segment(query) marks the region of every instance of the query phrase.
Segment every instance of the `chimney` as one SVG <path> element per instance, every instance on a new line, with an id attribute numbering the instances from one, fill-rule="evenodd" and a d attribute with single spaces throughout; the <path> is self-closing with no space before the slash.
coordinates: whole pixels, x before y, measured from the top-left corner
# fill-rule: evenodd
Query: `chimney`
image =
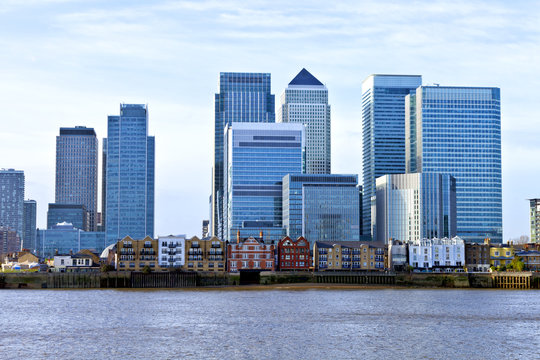
<path id="1" fill-rule="evenodd" d="M 263 232 L 261 229 L 260 234 L 260 240 L 263 241 Z"/>
<path id="2" fill-rule="evenodd" d="M 237 233 L 237 244 L 241 243 L 240 242 L 240 230 L 238 230 Z"/>

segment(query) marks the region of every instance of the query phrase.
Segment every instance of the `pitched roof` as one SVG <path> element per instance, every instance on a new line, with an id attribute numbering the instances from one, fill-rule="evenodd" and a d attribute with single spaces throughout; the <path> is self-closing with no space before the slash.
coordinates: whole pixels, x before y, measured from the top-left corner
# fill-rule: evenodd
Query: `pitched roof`
<path id="1" fill-rule="evenodd" d="M 303 68 L 289 84 L 290 85 L 318 85 L 323 86 L 323 84 L 308 71 L 304 68 Z"/>

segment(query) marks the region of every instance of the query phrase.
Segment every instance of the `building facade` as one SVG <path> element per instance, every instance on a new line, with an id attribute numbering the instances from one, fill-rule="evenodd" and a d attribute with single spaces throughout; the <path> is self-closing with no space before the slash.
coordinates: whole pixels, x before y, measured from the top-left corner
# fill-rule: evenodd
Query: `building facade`
<path id="1" fill-rule="evenodd" d="M 37 237 L 37 202 L 34 200 L 25 200 L 23 206 L 24 210 L 23 219 L 23 225 L 22 248 L 27 249 L 35 254 L 37 247 L 36 241 Z"/>
<path id="2" fill-rule="evenodd" d="M 524 264 L 524 269 L 530 271 L 540 271 L 540 251 L 536 250 L 523 250 L 515 253 L 515 256 L 521 258 Z"/>
<path id="3" fill-rule="evenodd" d="M 95 132 L 93 128 L 87 128 L 83 126 L 78 126 L 69 128 L 65 127 L 60 128 L 59 136 L 56 137 L 56 172 L 55 203 L 60 204 L 73 204 L 84 205 L 89 214 L 89 218 L 88 231 L 95 231 L 97 225 L 96 220 L 98 192 L 98 140 Z"/>
<path id="4" fill-rule="evenodd" d="M 199 271 L 224 272 L 226 263 L 226 243 L 216 237 L 212 237 L 201 239 L 195 236 L 190 239 L 186 239 L 185 246 L 185 252 L 187 257 L 185 262 L 184 269 L 190 271 Z"/>
<path id="5" fill-rule="evenodd" d="M 22 171 L 11 169 L 0 169 L 0 226 L 16 231 L 20 241 L 22 239 L 23 233 L 24 203 L 25 189 L 25 179 L 24 172 Z"/>
<path id="6" fill-rule="evenodd" d="M 238 272 L 242 270 L 250 270 L 271 271 L 275 270 L 274 252 L 275 246 L 272 244 L 266 244 L 260 239 L 251 236 L 237 243 L 229 244 L 227 250 L 227 270 L 230 272 Z"/>
<path id="7" fill-rule="evenodd" d="M 153 237 L 154 231 L 154 193 L 155 141 L 154 136 L 148 136 L 148 109 L 146 105 L 132 104 L 120 104 L 120 116 L 108 116 L 108 136 L 106 142 L 107 159 L 106 178 L 106 217 L 105 224 L 108 243 L 113 243 L 127 236 L 140 239 L 148 236 Z"/>
<path id="8" fill-rule="evenodd" d="M 61 204 L 51 203 L 48 205 L 47 220 L 47 229 L 52 229 L 57 224 L 65 222 L 72 224 L 76 228 L 85 231 L 90 231 L 90 214 L 84 205 L 80 204 Z"/>
<path id="9" fill-rule="evenodd" d="M 363 149 L 363 204 L 362 208 L 363 228 L 363 235 L 373 235 L 371 220 L 372 201 L 375 196 L 376 178 L 388 174 L 405 174 L 405 96 L 422 84 L 422 76 L 410 75 L 384 75 L 374 74 L 365 79 L 362 85 L 362 127 Z"/>
<path id="10" fill-rule="evenodd" d="M 490 247 L 490 265 L 496 267 L 510 264 L 514 258 L 515 250 L 511 245 L 495 244 Z"/>
<path id="11" fill-rule="evenodd" d="M 152 270 L 160 270 L 158 259 L 158 240 L 153 239 L 149 236 L 147 236 L 141 240 L 136 240 L 127 235 L 117 243 L 116 261 L 117 269 L 121 271 L 142 271 L 147 266 Z"/>
<path id="12" fill-rule="evenodd" d="M 332 242 L 316 241 L 313 246 L 313 254 L 315 271 L 384 271 L 388 266 L 388 252 L 387 247 L 384 243 L 370 242 L 348 241 Z"/>
<path id="13" fill-rule="evenodd" d="M 281 104 L 278 113 L 278 122 L 289 123 L 302 123 L 305 127 L 305 139 L 306 151 L 305 172 L 308 174 L 331 174 L 331 130 L 330 107 L 328 103 L 328 91 L 325 85 L 316 78 L 304 68 L 296 76 L 288 85 L 281 97 Z"/>
<path id="14" fill-rule="evenodd" d="M 61 223 L 53 226 L 51 229 L 41 230 L 37 230 L 37 239 L 38 255 L 42 258 L 51 258 L 56 254 L 66 254 L 70 252 L 75 253 L 85 249 L 98 253 L 102 252 L 106 246 L 106 237 L 104 232 L 86 232 L 74 227 L 69 223 Z"/>
<path id="15" fill-rule="evenodd" d="M 215 94 L 215 117 L 214 140 L 214 164 L 212 172 L 213 177 L 212 181 L 211 214 L 211 235 L 223 238 L 224 228 L 223 215 L 224 191 L 224 144 L 224 135 L 225 127 L 235 122 L 240 123 L 275 123 L 275 98 L 271 91 L 271 75 L 267 73 L 243 73 L 221 72 L 219 83 L 219 93 Z"/>
<path id="16" fill-rule="evenodd" d="M 502 243 L 502 203 L 501 180 L 501 127 L 500 92 L 499 88 L 422 86 L 406 98 L 407 115 L 406 132 L 407 172 L 442 173 L 452 175 L 456 180 L 457 234 L 466 241 L 482 243 L 487 236 L 495 243 Z"/>
<path id="17" fill-rule="evenodd" d="M 186 235 L 170 235 L 168 236 L 162 236 L 158 237 L 159 257 L 159 265 L 162 269 L 171 268 L 182 268 L 185 264 L 185 245 Z"/>
<path id="18" fill-rule="evenodd" d="M 375 227 L 376 241 L 388 243 L 392 239 L 408 242 L 420 240 L 426 238 L 456 237 L 456 183 L 454 178 L 450 175 L 431 173 L 415 173 L 413 174 L 400 174 L 386 175 L 376 179 L 376 195 L 375 208 L 372 212 L 376 216 L 371 220 Z"/>
<path id="19" fill-rule="evenodd" d="M 298 271 L 307 270 L 311 267 L 310 244 L 305 238 L 301 236 L 294 240 L 287 236 L 278 242 L 277 247 L 277 269 L 281 271 Z"/>
<path id="20" fill-rule="evenodd" d="M 531 236 L 530 241 L 533 243 L 540 243 L 540 199 L 530 199 L 530 216 Z"/>
<path id="21" fill-rule="evenodd" d="M 4 226 L 0 226 L 0 259 L 5 255 L 9 253 L 13 253 L 21 251 L 21 239 L 16 231 L 8 227 Z"/>
<path id="22" fill-rule="evenodd" d="M 357 184 L 358 180 L 357 175 L 317 174 L 286 174 L 282 180 L 282 191 L 283 195 L 282 208 L 283 227 L 290 238 L 295 239 L 301 236 L 309 240 L 312 245 L 316 241 L 351 241 L 360 240 L 360 207 Z"/>
<path id="23" fill-rule="evenodd" d="M 490 246 L 488 242 L 482 244 L 478 243 L 465 243 L 465 261 L 466 267 L 468 272 L 488 272 L 490 268 Z"/>
<path id="24" fill-rule="evenodd" d="M 420 269 L 428 271 L 443 272 L 447 272 L 462 271 L 465 264 L 465 244 L 463 240 L 457 236 L 451 239 L 447 238 L 437 239 L 439 238 L 418 240 L 409 243 L 409 265 L 416 269 Z"/>
<path id="25" fill-rule="evenodd" d="M 393 271 L 405 271 L 408 266 L 408 245 L 406 242 L 397 240 L 392 240 L 387 243 L 388 249 L 388 268 Z"/>
<path id="26" fill-rule="evenodd" d="M 304 146 L 304 125 L 295 123 L 234 123 L 227 127 L 224 180 L 225 203 L 224 228 L 226 229 L 223 239 L 227 241 L 234 240 L 239 230 L 243 239 L 250 236 L 257 237 L 262 230 L 266 242 L 273 241 L 277 243 L 284 235 L 282 224 L 282 178 L 287 174 L 298 174 L 303 172 Z"/>

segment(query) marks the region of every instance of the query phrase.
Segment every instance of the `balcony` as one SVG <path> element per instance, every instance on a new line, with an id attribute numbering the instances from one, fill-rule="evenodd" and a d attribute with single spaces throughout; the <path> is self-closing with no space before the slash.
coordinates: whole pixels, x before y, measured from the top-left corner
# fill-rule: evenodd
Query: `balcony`
<path id="1" fill-rule="evenodd" d="M 172 249 L 177 247 L 177 244 L 175 243 L 169 243 L 168 246 L 168 248 Z"/>

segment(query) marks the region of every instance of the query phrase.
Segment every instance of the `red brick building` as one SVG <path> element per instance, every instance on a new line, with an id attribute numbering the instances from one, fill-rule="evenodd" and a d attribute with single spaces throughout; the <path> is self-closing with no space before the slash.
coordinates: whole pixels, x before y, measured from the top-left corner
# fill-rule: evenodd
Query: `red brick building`
<path id="1" fill-rule="evenodd" d="M 264 244 L 264 242 L 253 237 L 249 237 L 242 242 L 228 245 L 227 258 L 227 268 L 229 272 L 237 272 L 241 270 L 250 270 L 273 271 L 275 270 L 274 253 L 275 245 Z"/>
<path id="2" fill-rule="evenodd" d="M 278 256 L 278 269 L 282 271 L 293 270 L 308 270 L 311 265 L 310 252 L 310 246 L 308 241 L 302 236 L 295 241 L 287 236 L 277 244 Z"/>

